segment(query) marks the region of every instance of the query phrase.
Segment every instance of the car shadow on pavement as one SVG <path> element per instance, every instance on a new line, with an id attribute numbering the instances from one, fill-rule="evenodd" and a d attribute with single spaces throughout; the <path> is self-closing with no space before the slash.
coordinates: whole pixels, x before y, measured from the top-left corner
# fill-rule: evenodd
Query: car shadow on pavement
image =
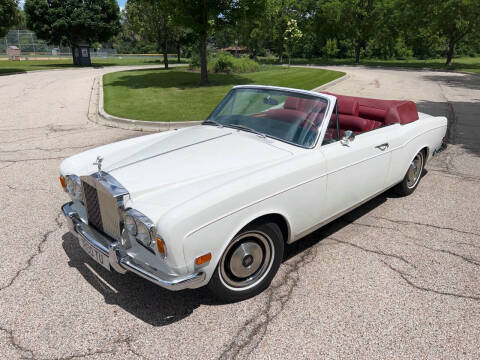
<path id="1" fill-rule="evenodd" d="M 432 81 L 447 86 L 455 88 L 463 88 L 467 89 L 480 90 L 480 76 L 477 74 L 445 74 L 439 73 L 432 75 L 424 75 L 423 78 L 429 81 Z"/>
<path id="2" fill-rule="evenodd" d="M 135 275 L 130 273 L 123 275 L 119 274 L 114 271 L 110 272 L 95 263 L 80 247 L 78 241 L 69 231 L 62 236 L 62 245 L 69 259 L 69 266 L 76 268 L 85 279 L 91 285 L 103 296 L 107 304 L 117 305 L 134 316 L 147 323 L 154 326 L 165 326 L 180 320 L 188 316 L 201 304 L 214 305 L 218 303 L 205 289 L 187 290 L 176 292 L 166 290 Z"/>
<path id="3" fill-rule="evenodd" d="M 470 102 L 447 101 L 443 102 L 422 101 L 417 103 L 418 110 L 433 116 L 444 116 L 448 118 L 447 139 L 447 143 L 459 145 L 476 156 L 480 156 L 480 124 L 478 121 L 478 115 L 480 112 L 480 99 L 475 99 Z"/>
<path id="4" fill-rule="evenodd" d="M 76 238 L 69 232 L 62 236 L 64 249 L 69 259 L 69 266 L 76 268 L 79 272 L 99 293 L 103 295 L 107 304 L 117 305 L 139 319 L 154 326 L 163 326 L 168 325 L 187 317 L 200 305 L 219 305 L 225 303 L 215 299 L 205 288 L 175 292 L 166 290 L 142 278 L 130 273 L 123 275 L 105 270 L 91 259 L 80 247 Z M 340 218 L 286 247 L 284 262 L 309 249 L 382 204 L 389 198 L 397 196 L 391 191 L 387 191 Z"/>
<path id="5" fill-rule="evenodd" d="M 364 204 L 339 218 L 302 238 L 292 244 L 286 246 L 285 257 L 284 261 L 288 260 L 297 255 L 321 242 L 363 216 L 384 203 L 389 198 L 398 197 L 392 190 L 387 190 L 386 192 L 381 194 Z"/>

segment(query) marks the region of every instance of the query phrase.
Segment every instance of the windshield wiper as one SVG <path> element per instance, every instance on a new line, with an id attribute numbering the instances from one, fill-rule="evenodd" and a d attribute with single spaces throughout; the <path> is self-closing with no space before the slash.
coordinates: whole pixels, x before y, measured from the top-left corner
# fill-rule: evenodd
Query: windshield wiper
<path id="1" fill-rule="evenodd" d="M 218 127 L 222 128 L 224 125 L 214 120 L 208 119 L 204 121 L 203 120 L 202 125 L 214 125 Z"/>
<path id="2" fill-rule="evenodd" d="M 239 124 L 229 124 L 224 126 L 228 127 L 235 128 L 235 129 L 242 130 L 254 133 L 263 138 L 266 138 L 266 135 L 252 128 Z"/>

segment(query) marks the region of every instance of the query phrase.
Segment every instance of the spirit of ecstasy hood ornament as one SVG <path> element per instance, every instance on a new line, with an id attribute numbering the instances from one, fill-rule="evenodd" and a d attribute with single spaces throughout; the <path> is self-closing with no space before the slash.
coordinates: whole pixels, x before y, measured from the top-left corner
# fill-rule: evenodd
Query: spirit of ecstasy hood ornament
<path id="1" fill-rule="evenodd" d="M 96 162 L 93 163 L 94 166 L 95 164 L 98 168 L 98 174 L 101 175 L 101 173 L 102 169 L 101 171 L 102 166 L 103 158 L 102 156 L 97 156 Z"/>

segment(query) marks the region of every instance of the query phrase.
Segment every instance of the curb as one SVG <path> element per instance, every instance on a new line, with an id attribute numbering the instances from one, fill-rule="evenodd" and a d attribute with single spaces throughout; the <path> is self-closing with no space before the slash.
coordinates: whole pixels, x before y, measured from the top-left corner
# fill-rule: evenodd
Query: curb
<path id="1" fill-rule="evenodd" d="M 175 129 L 188 127 L 196 125 L 200 125 L 203 121 L 166 122 L 136 120 L 118 117 L 107 113 L 104 108 L 103 75 L 98 75 L 94 80 L 90 101 L 88 118 L 93 122 L 101 125 L 129 130 L 152 132 L 157 131 L 165 131 Z M 317 92 L 326 89 L 336 84 L 349 78 L 348 74 L 344 74 L 343 76 L 320 86 L 310 91 Z"/>
<path id="2" fill-rule="evenodd" d="M 337 84 L 346 80 L 350 78 L 350 77 L 346 72 L 344 75 L 338 78 L 320 86 L 311 90 L 311 91 L 316 92 L 320 92 L 321 90 L 325 90 L 336 85 Z"/>
<path id="3" fill-rule="evenodd" d="M 91 120 L 99 124 L 112 127 L 120 128 L 128 130 L 143 131 L 153 132 L 154 131 L 164 131 L 198 125 L 203 121 L 169 122 L 146 121 L 123 118 L 111 115 L 105 112 L 104 107 L 103 78 L 103 74 L 95 78 L 92 90 L 92 97 L 90 101 L 94 101 L 96 96 L 98 100 L 97 112 L 98 116 L 93 116 Z M 95 93 L 97 89 L 97 96 Z"/>

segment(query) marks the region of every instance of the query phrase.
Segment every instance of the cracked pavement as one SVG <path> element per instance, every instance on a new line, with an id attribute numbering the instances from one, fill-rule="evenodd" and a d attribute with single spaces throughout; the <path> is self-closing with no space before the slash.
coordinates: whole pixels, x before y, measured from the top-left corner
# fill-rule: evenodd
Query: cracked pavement
<path id="1" fill-rule="evenodd" d="M 387 192 L 287 248 L 287 256 L 270 288 L 255 298 L 235 304 L 220 304 L 203 289 L 170 293 L 133 275 L 110 273 L 93 262 L 69 233 L 59 209 L 68 199 L 59 186 L 57 168 L 62 159 L 85 149 L 143 134 L 136 132 L 101 126 L 88 121 L 90 95 L 95 76 L 124 68 L 46 71 L 0 77 L 0 238 L 3 254 L 0 270 L 0 353 L 7 359 L 133 359 L 177 359 L 202 358 L 231 359 L 334 358 L 472 359 L 480 357 L 480 142 L 480 77 L 455 73 L 350 67 L 331 67 L 348 72 L 349 78 L 329 88 L 330 92 L 384 98 L 413 99 L 423 112 L 449 117 L 449 148 L 430 162 L 416 192 L 409 197 L 399 198 Z"/>

